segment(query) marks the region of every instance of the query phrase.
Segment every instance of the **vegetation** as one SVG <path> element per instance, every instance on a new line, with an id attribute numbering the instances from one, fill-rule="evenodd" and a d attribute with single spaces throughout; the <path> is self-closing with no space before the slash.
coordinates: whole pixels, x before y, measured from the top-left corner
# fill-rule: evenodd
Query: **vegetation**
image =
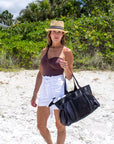
<path id="1" fill-rule="evenodd" d="M 12 14 L 7 11 L 9 10 L 6 10 L 1 13 L 3 14 L 0 14 L 0 23 L 2 23 L 9 26 L 13 24 L 13 15 Z"/>
<path id="2" fill-rule="evenodd" d="M 26 21 L 31 22 L 39 21 L 39 20 L 43 21 L 47 19 L 47 18 L 50 19 L 58 18 L 62 16 L 67 17 L 73 18 L 74 19 L 79 18 L 83 15 L 87 16 L 98 16 L 105 15 L 109 16 L 110 14 L 113 10 L 113 5 L 112 0 L 103 0 L 102 2 L 98 0 L 94 1 L 96 0 L 43 0 L 41 1 L 37 0 L 37 2 L 30 3 L 25 9 L 20 12 L 20 16 L 18 18 L 19 21 L 24 22 Z"/>
<path id="3" fill-rule="evenodd" d="M 72 49 L 74 57 L 74 69 L 105 69 L 114 70 L 114 50 L 113 35 L 114 19 L 113 4 L 111 0 L 104 0 L 103 2 L 91 0 L 85 1 L 86 0 L 81 1 L 71 0 L 60 1 L 52 0 L 44 0 L 42 1 L 38 1 L 35 3 L 30 3 L 26 8 L 20 12 L 20 16 L 18 19 L 20 22 L 20 24 L 11 25 L 11 27 L 6 29 L 1 28 L 0 35 L 0 68 L 12 68 L 14 67 L 30 69 L 35 69 L 39 67 L 41 50 L 46 46 L 46 37 L 47 33 L 44 29 L 49 27 L 51 19 L 63 20 L 65 23 L 65 30 L 70 31 L 66 35 L 66 46 Z M 64 1 L 64 6 L 63 4 Z"/>

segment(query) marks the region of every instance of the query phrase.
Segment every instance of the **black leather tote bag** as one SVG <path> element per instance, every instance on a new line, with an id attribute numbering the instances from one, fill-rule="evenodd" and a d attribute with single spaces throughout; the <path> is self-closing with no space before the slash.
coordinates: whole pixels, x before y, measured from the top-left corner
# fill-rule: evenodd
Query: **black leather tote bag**
<path id="1" fill-rule="evenodd" d="M 74 75 L 73 74 L 74 86 L 74 90 L 69 92 L 67 91 L 66 86 L 66 78 L 65 81 L 65 88 L 64 86 L 65 91 L 65 95 L 60 99 L 55 102 L 54 103 L 54 98 L 53 101 L 48 105 L 50 106 L 54 104 L 60 109 L 60 120 L 63 125 L 68 126 L 75 122 L 76 122 L 87 116 L 97 109 L 100 105 L 96 98 L 93 95 L 91 90 L 90 85 L 87 85 L 83 87 L 80 86 Z"/>

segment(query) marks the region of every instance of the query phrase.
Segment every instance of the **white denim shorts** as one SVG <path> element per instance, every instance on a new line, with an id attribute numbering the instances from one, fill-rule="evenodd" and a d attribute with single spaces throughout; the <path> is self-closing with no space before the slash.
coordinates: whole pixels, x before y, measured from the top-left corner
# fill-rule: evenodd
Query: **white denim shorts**
<path id="1" fill-rule="evenodd" d="M 48 106 L 55 96 L 56 99 L 54 100 L 56 100 L 64 96 L 64 84 L 65 80 L 64 79 L 64 75 L 59 75 L 57 76 L 50 76 L 52 77 L 48 76 L 42 76 L 42 83 L 40 89 L 40 97 L 38 99 L 38 106 L 45 106 L 49 107 Z M 59 109 L 54 105 L 53 104 L 50 108 L 51 113 L 52 115 L 52 110 L 57 109 Z"/>

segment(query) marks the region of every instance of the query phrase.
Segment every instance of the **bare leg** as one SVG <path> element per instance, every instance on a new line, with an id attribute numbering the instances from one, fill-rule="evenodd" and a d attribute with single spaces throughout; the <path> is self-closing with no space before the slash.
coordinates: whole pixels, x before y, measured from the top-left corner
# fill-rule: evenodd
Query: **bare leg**
<path id="1" fill-rule="evenodd" d="M 44 106 L 39 106 L 37 110 L 37 126 L 40 132 L 40 133 L 43 137 L 47 143 L 48 144 L 54 144 L 52 142 L 50 133 L 47 127 L 47 121 L 50 114 L 50 109 L 48 107 Z"/>
<path id="2" fill-rule="evenodd" d="M 66 136 L 66 131 L 65 126 L 60 123 L 59 114 L 59 110 L 54 110 L 55 117 L 56 121 L 57 133 L 58 134 L 57 137 L 57 144 L 64 144 Z"/>

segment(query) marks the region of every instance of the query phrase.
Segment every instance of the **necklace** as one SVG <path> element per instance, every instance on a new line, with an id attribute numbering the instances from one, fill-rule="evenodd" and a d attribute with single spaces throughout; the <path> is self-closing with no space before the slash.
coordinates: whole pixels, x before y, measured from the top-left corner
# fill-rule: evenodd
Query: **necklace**
<path id="1" fill-rule="evenodd" d="M 64 46 L 51 46 L 50 48 L 56 49 L 57 48 L 62 48 Z"/>

